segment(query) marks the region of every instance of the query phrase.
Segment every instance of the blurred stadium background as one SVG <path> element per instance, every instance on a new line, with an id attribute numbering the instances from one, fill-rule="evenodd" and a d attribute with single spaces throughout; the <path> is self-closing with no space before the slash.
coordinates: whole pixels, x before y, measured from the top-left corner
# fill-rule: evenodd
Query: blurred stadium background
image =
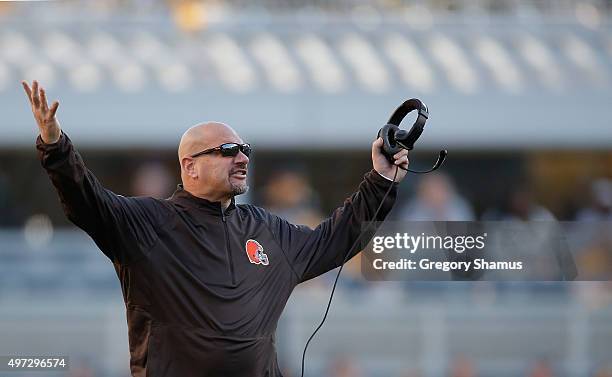
<path id="1" fill-rule="evenodd" d="M 418 97 L 430 106 L 431 118 L 411 160 L 413 168 L 429 166 L 440 148 L 450 149 L 449 160 L 439 175 L 406 178 L 392 220 L 540 220 L 610 221 L 612 204 L 612 0 L 390 0 L 368 1 L 227 0 L 223 1 L 83 0 L 0 3 L 0 355 L 63 354 L 71 356 L 71 372 L 49 376 L 128 376 L 127 330 L 119 285 L 110 264 L 85 234 L 71 227 L 62 214 L 56 194 L 35 156 L 35 126 L 19 81 L 37 79 L 48 89 L 49 98 L 60 100 L 59 120 L 97 177 L 117 194 L 167 197 L 179 181 L 176 147 L 184 129 L 203 120 L 221 120 L 233 126 L 255 149 L 250 171 L 251 191 L 242 200 L 265 206 L 297 223 L 316 224 L 356 188 L 362 174 L 371 168 L 369 149 L 373 137 L 395 107 L 407 98 Z M 307 376 L 497 377 L 612 376 L 612 286 L 607 282 L 559 283 L 365 283 L 356 259 L 345 270 L 327 323 L 308 351 Z M 296 290 L 277 331 L 279 358 L 287 376 L 298 376 L 303 345 L 322 315 L 333 277 L 326 275 Z M 611 271 L 610 239 L 585 251 L 594 268 Z"/>

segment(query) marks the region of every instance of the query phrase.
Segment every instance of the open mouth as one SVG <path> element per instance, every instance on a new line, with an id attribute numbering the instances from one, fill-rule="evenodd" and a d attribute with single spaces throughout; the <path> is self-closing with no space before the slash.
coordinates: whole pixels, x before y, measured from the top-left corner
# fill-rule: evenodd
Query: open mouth
<path id="1" fill-rule="evenodd" d="M 247 170 L 245 169 L 237 169 L 231 173 L 231 177 L 232 176 L 240 178 L 246 178 L 247 174 Z"/>

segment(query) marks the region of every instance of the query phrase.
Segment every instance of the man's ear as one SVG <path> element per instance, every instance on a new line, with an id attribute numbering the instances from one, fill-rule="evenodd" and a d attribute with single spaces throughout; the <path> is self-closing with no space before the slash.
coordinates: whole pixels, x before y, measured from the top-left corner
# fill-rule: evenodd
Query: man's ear
<path id="1" fill-rule="evenodd" d="M 181 160 L 181 166 L 183 171 L 189 176 L 193 178 L 197 178 L 197 172 L 195 168 L 195 161 L 193 158 L 189 157 L 183 157 Z"/>

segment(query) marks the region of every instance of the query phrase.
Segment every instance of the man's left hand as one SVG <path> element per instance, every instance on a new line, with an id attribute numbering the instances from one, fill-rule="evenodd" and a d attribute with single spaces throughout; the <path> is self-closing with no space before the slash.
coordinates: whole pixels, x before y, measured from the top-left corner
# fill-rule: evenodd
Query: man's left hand
<path id="1" fill-rule="evenodd" d="M 382 151 L 383 141 L 379 136 L 372 144 L 372 154 L 373 168 L 381 175 L 389 179 L 389 180 L 393 179 L 397 168 L 398 170 L 397 174 L 395 177 L 395 182 L 400 182 L 405 177 L 407 173 L 405 169 L 409 167 L 408 150 L 402 149 L 401 151 L 394 155 L 394 164 L 391 164 Z"/>

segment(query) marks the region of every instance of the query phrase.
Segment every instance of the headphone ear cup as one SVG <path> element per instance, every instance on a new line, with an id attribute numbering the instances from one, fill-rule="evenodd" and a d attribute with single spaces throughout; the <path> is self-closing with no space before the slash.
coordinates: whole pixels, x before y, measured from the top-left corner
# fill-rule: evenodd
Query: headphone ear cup
<path id="1" fill-rule="evenodd" d="M 380 129 L 377 137 L 381 137 L 383 140 L 383 152 L 388 158 L 392 160 L 393 156 L 397 153 L 402 149 L 395 141 L 395 134 L 400 131 L 399 127 L 395 125 L 391 124 L 387 124 Z"/>

